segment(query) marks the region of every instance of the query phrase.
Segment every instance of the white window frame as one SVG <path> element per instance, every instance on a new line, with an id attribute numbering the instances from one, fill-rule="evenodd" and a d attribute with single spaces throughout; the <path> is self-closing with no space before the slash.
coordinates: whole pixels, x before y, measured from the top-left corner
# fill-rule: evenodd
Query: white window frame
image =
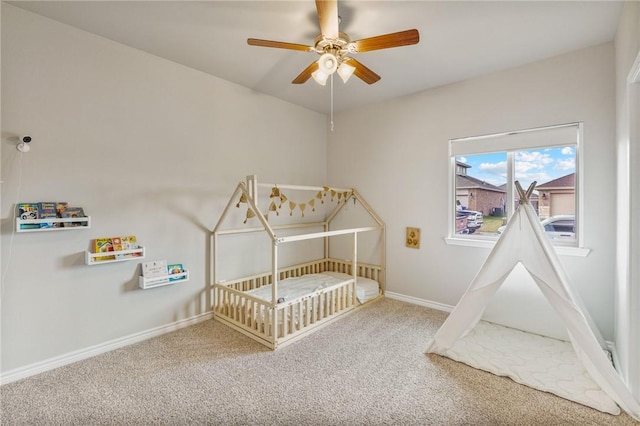
<path id="1" fill-rule="evenodd" d="M 582 159 L 583 126 L 582 122 L 569 123 L 491 134 L 452 139 L 449 140 L 449 151 L 450 171 L 449 176 L 448 231 L 445 240 L 447 244 L 476 247 L 493 248 L 498 237 L 471 234 L 467 235 L 455 234 L 456 164 L 456 157 L 463 155 L 471 155 L 496 152 L 507 152 L 507 164 L 513 164 L 515 151 L 552 147 L 575 146 L 576 152 L 576 182 L 575 186 L 576 200 L 576 241 L 571 243 L 553 242 L 556 252 L 563 255 L 586 256 L 591 251 L 583 246 L 583 214 L 584 208 Z M 510 218 L 514 211 L 513 203 L 514 185 L 513 167 L 507 167 L 507 217 Z M 549 143 L 549 137 L 554 137 L 553 142 Z M 571 137 L 571 143 L 564 142 Z"/>

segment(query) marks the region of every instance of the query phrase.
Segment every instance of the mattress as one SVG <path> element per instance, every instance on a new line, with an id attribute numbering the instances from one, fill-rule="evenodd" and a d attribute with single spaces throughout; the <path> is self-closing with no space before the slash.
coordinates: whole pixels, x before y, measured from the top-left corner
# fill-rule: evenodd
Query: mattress
<path id="1" fill-rule="evenodd" d="M 537 335 L 487 322 L 481 321 L 467 335 L 457 341 L 454 346 L 440 354 L 455 360 L 500 376 L 506 376 L 517 382 L 611 414 L 620 414 L 620 408 L 592 379 L 580 362 L 570 342 Z"/>
<path id="2" fill-rule="evenodd" d="M 380 294 L 380 287 L 378 282 L 374 280 L 358 276 L 356 279 L 356 297 L 360 303 L 364 303 L 376 297 Z M 344 273 L 334 272 L 323 272 L 323 274 L 327 275 L 344 280 L 351 279 L 352 276 Z"/>
<path id="3" fill-rule="evenodd" d="M 317 274 L 309 274 L 298 277 L 293 277 L 282 280 L 278 282 L 278 299 L 279 303 L 292 300 L 307 295 L 315 293 L 332 286 L 353 278 L 352 276 L 347 274 L 334 272 L 325 272 Z M 356 296 L 359 302 L 363 303 L 375 297 L 379 294 L 379 286 L 378 282 L 367 278 L 357 277 L 356 286 Z M 272 296 L 272 286 L 269 284 L 253 290 L 248 291 L 245 293 L 270 301 Z"/>

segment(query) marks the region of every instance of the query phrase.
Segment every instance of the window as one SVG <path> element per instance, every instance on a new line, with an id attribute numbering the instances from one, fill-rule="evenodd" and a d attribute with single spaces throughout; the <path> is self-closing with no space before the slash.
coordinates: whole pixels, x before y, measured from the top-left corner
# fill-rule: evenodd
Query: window
<path id="1" fill-rule="evenodd" d="M 450 231 L 452 237 L 474 240 L 495 240 L 504 229 L 504 225 L 520 203 L 515 186 L 516 180 L 526 190 L 533 181 L 538 182 L 529 202 L 537 213 L 548 236 L 555 244 L 579 246 L 579 234 L 578 230 L 580 197 L 579 186 L 579 148 L 582 132 L 582 123 L 567 124 L 488 135 L 450 140 L 450 156 L 452 175 L 452 192 Z"/>

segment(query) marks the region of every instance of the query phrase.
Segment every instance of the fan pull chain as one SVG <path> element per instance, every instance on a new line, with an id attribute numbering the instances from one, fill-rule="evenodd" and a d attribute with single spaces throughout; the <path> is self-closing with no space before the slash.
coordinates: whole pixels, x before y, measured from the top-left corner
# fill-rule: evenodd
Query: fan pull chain
<path id="1" fill-rule="evenodd" d="M 333 112 L 333 106 L 334 102 L 333 97 L 333 92 L 334 88 L 333 81 L 334 74 L 333 73 L 330 75 L 331 79 L 331 96 L 330 115 L 330 119 L 331 123 L 330 124 L 330 129 L 332 133 L 334 129 Z"/>

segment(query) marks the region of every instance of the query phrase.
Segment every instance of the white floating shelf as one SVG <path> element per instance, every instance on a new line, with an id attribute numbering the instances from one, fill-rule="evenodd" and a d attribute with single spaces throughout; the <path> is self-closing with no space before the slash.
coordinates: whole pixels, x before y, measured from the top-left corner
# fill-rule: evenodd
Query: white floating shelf
<path id="1" fill-rule="evenodd" d="M 16 217 L 16 232 L 42 232 L 57 231 L 72 230 L 87 229 L 91 227 L 91 219 L 90 215 L 85 217 L 69 218 L 55 218 L 33 219 L 27 219 L 23 220 Z M 41 227 L 42 224 L 54 224 L 54 227 Z M 22 228 L 26 225 L 32 225 L 29 227 Z"/>
<path id="2" fill-rule="evenodd" d="M 145 257 L 145 251 L 144 247 L 139 247 L 134 249 L 119 251 L 114 251 L 95 253 L 87 251 L 85 253 L 85 263 L 88 265 L 94 265 L 118 262 L 127 261 L 138 260 Z M 98 259 L 100 258 L 106 258 L 104 259 Z"/>
<path id="3" fill-rule="evenodd" d="M 154 277 L 149 278 L 142 276 L 139 277 L 139 287 L 143 289 L 148 289 L 168 285 L 180 283 L 185 282 L 189 280 L 189 271 L 185 271 L 180 273 L 170 274 L 164 276 Z"/>

